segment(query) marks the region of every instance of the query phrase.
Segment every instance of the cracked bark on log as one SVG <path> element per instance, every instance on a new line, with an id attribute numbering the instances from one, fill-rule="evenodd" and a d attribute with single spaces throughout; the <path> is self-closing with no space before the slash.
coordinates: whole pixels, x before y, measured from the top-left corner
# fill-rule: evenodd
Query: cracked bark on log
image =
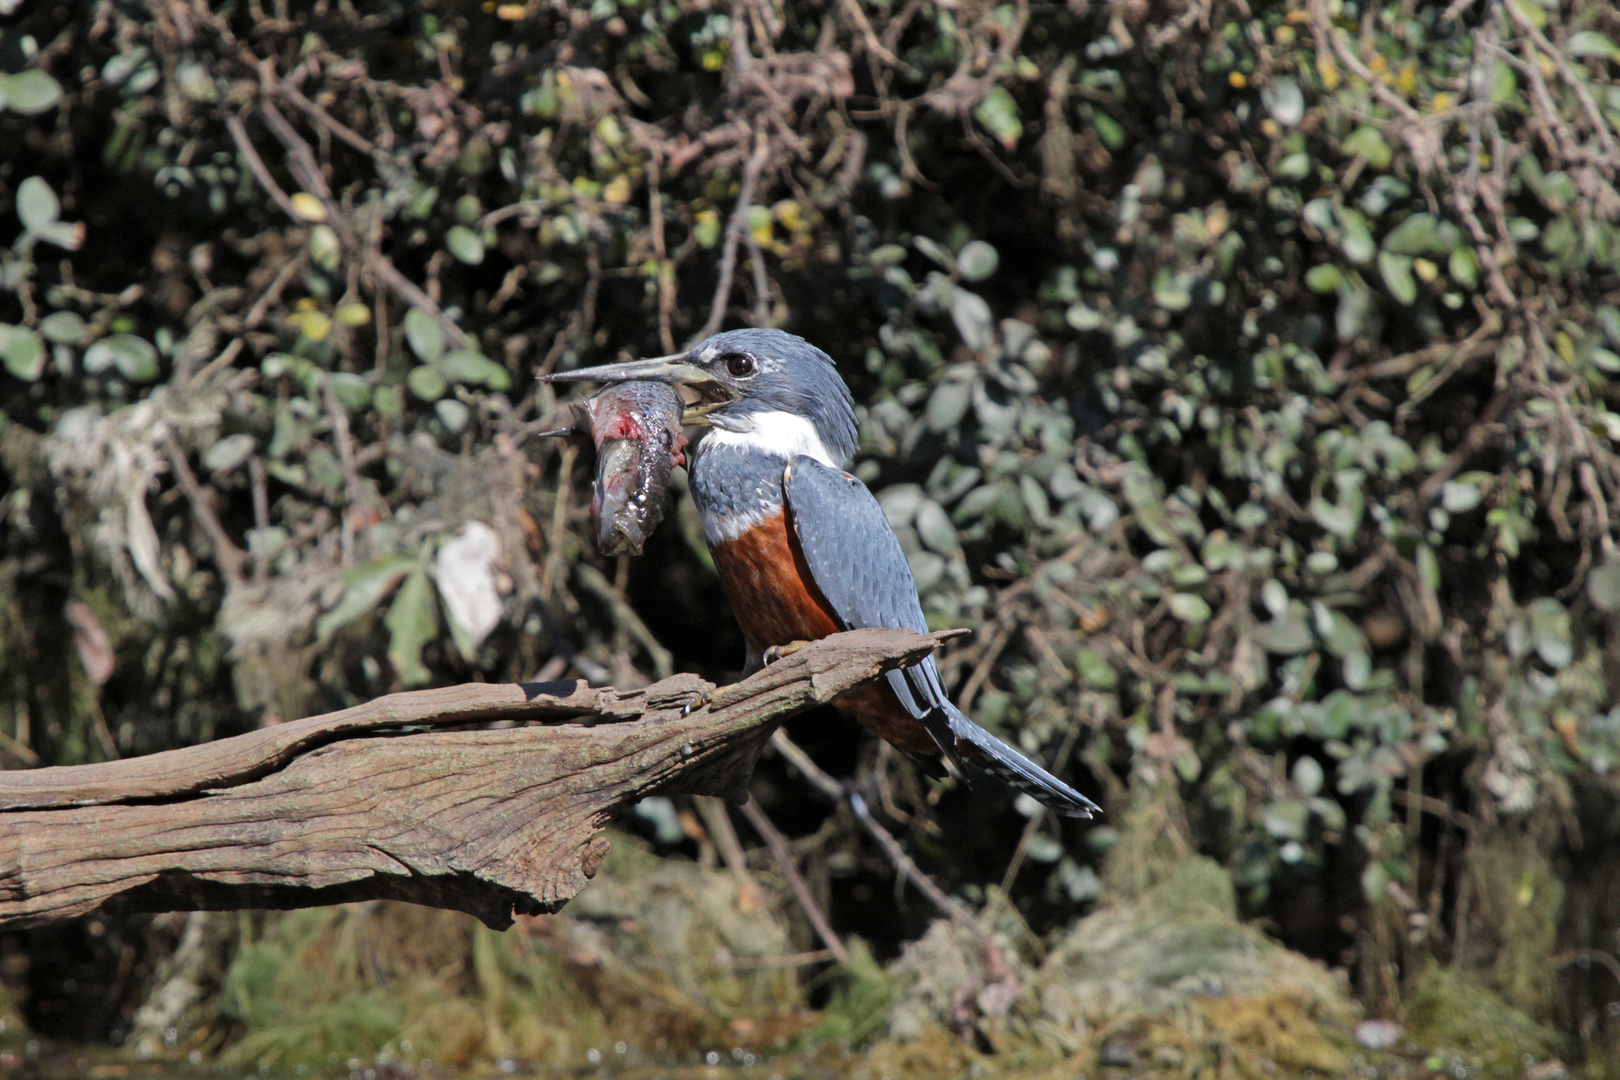
<path id="1" fill-rule="evenodd" d="M 495 929 L 511 925 L 513 914 L 554 913 L 594 875 L 609 846 L 597 833 L 624 803 L 655 793 L 690 792 L 742 800 L 759 750 L 781 720 L 928 654 L 947 634 L 924 636 L 901 630 L 860 630 L 814 642 L 737 684 L 717 689 L 695 675 L 676 675 L 637 692 L 587 688 L 583 683 L 475 684 L 391 695 L 350 709 L 166 753 L 99 764 L 0 773 L 0 925 L 25 926 L 107 910 L 216 910 L 301 907 L 390 897 L 470 913 Z M 524 726 L 465 731 L 465 727 L 513 720 Z"/>

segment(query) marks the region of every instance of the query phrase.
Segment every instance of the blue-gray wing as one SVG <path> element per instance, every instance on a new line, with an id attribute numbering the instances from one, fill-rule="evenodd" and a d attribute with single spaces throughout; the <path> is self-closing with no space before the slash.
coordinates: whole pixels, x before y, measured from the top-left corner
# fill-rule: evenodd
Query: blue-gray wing
<path id="1" fill-rule="evenodd" d="M 899 542 L 877 500 L 857 477 L 802 455 L 786 469 L 784 484 L 788 511 L 811 577 L 833 610 L 841 629 L 903 628 L 926 634 L 928 629 L 909 564 Z M 924 662 L 885 675 L 898 700 L 929 732 L 947 758 L 956 763 L 954 742 L 939 710 L 949 700 L 930 657 Z"/>
<path id="2" fill-rule="evenodd" d="M 927 634 L 928 629 L 907 559 L 878 501 L 857 477 L 802 455 L 790 464 L 784 479 L 787 504 L 809 571 L 844 629 L 873 628 L 904 628 Z"/>
<path id="3" fill-rule="evenodd" d="M 785 470 L 784 483 L 788 512 L 810 575 L 830 605 L 841 629 L 900 628 L 929 632 L 908 561 L 878 501 L 857 477 L 801 455 Z M 992 776 L 1063 814 L 1088 818 L 1096 809 L 1095 804 L 974 723 L 951 703 L 931 656 L 911 667 L 886 673 L 887 682 L 903 707 L 924 726 L 946 759 L 963 771 Z"/>

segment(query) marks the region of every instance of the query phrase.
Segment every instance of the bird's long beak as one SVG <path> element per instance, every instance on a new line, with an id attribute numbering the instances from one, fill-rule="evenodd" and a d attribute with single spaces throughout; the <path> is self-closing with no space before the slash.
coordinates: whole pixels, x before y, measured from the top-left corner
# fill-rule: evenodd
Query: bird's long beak
<path id="1" fill-rule="evenodd" d="M 547 374 L 540 377 L 543 382 L 595 381 L 600 382 L 654 381 L 677 385 L 699 385 L 712 382 L 712 376 L 702 368 L 688 361 L 685 353 L 662 357 L 628 361 Z"/>
<path id="2" fill-rule="evenodd" d="M 736 399 L 736 395 L 708 371 L 688 360 L 686 353 L 662 357 L 629 361 L 548 374 L 540 377 L 541 381 L 554 382 L 591 381 L 611 383 L 635 381 L 656 381 L 679 387 L 690 387 L 698 393 L 699 401 L 686 407 L 681 420 L 683 425 L 706 425 L 708 413 Z"/>

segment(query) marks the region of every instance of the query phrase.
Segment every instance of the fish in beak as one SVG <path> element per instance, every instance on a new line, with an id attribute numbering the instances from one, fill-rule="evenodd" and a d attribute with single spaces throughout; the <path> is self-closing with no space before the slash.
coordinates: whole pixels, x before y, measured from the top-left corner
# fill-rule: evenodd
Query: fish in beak
<path id="1" fill-rule="evenodd" d="M 590 434 L 597 450 L 597 466 L 590 511 L 595 526 L 598 550 L 604 555 L 641 554 L 646 541 L 665 515 L 670 471 L 674 465 L 684 465 L 686 440 L 680 426 L 683 403 L 674 387 L 639 378 L 603 389 L 581 403 L 568 406 L 564 416 L 568 424 L 541 434 L 559 436 Z"/>
<path id="2" fill-rule="evenodd" d="M 688 390 L 696 394 L 697 401 L 687 403 L 680 422 L 687 426 L 706 426 L 709 413 L 737 399 L 738 395 L 710 371 L 691 361 L 687 353 L 663 357 L 628 361 L 542 375 L 539 380 L 552 383 L 582 381 L 613 383 L 640 382 L 657 382 Z"/>

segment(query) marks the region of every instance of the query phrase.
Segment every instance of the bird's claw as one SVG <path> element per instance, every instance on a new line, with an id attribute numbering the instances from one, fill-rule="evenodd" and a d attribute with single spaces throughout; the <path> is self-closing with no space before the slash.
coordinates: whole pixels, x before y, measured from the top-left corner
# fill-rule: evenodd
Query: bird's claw
<path id="1" fill-rule="evenodd" d="M 763 666 L 767 666 L 796 652 L 810 643 L 804 640 L 796 640 L 780 646 L 772 646 L 764 650 L 762 657 Z"/>
<path id="2" fill-rule="evenodd" d="M 710 703 L 712 696 L 712 690 L 707 690 L 700 693 L 693 693 L 684 704 L 680 714 L 683 719 L 697 709 L 705 707 Z"/>

